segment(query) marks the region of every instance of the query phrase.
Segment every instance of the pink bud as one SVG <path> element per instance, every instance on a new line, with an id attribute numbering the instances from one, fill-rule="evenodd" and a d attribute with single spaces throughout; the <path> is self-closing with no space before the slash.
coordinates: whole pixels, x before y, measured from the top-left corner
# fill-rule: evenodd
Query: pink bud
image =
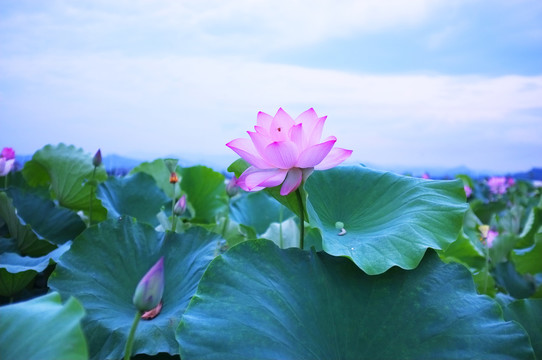
<path id="1" fill-rule="evenodd" d="M 140 281 L 137 286 L 133 298 L 133 303 L 139 311 L 146 312 L 156 307 L 160 302 L 162 298 L 164 289 L 164 266 L 163 264 L 164 260 L 162 256 L 158 261 L 145 275 Z"/>
<path id="2" fill-rule="evenodd" d="M 102 163 L 102 158 L 101 151 L 99 148 L 98 150 L 94 156 L 93 159 L 93 163 L 94 167 L 97 167 L 101 165 Z"/>
<path id="3" fill-rule="evenodd" d="M 232 197 L 236 195 L 239 191 L 239 186 L 237 183 L 238 178 L 234 175 L 229 181 L 226 186 L 226 191 L 228 195 L 228 196 Z"/>
<path id="4" fill-rule="evenodd" d="M 183 214 L 186 210 L 187 203 L 186 200 L 186 195 L 182 195 L 180 199 L 177 202 L 174 207 L 174 213 L 179 216 Z"/>

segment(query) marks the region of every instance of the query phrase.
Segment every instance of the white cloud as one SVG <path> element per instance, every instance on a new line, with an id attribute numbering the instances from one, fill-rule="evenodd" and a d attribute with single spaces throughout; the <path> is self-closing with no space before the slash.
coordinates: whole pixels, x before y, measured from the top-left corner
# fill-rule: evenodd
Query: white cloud
<path id="1" fill-rule="evenodd" d="M 231 139 L 241 136 L 254 125 L 256 114 L 260 110 L 273 114 L 281 106 L 294 116 L 312 106 L 320 115 L 329 115 L 325 133 L 337 135 L 339 146 L 354 149 L 358 160 L 380 163 L 404 163 L 468 165 L 471 160 L 465 153 L 454 155 L 454 148 L 488 149 L 486 167 L 511 166 L 525 168 L 536 164 L 535 156 L 522 156 L 515 164 L 499 165 L 498 152 L 513 153 L 518 148 L 542 149 L 542 141 L 539 136 L 522 136 L 542 133 L 542 121 L 539 112 L 542 107 L 542 76 L 458 77 L 426 74 L 377 76 L 276 64 L 243 61 L 237 58 L 153 57 L 128 58 L 123 56 L 102 54 L 83 58 L 75 56 L 53 56 L 42 58 L 16 58 L 0 60 L 0 117 L 12 121 L 2 125 L 2 132 L 14 134 L 14 145 L 30 153 L 45 144 L 61 141 L 73 143 L 91 151 L 98 147 L 123 154 L 143 153 L 150 156 L 162 156 L 169 153 L 218 155 L 230 153 L 224 144 Z M 438 150 L 426 152 L 431 145 Z"/>
<path id="2" fill-rule="evenodd" d="M 228 0 L 191 0 L 185 1 L 169 0 L 153 1 L 147 0 L 89 1 L 70 1 L 60 0 L 32 11 L 17 13 L 3 19 L 3 32 L 14 37 L 5 36 L 4 40 L 10 47 L 19 48 L 26 43 L 30 48 L 34 43 L 39 47 L 46 43 L 53 47 L 64 41 L 73 49 L 84 45 L 93 48 L 99 48 L 116 39 L 115 46 L 120 49 L 137 49 L 137 41 L 152 39 L 166 42 L 171 50 L 182 51 L 184 47 L 205 52 L 222 51 L 263 54 L 295 47 L 311 45 L 329 39 L 415 25 L 427 20 L 436 12 L 456 7 L 462 1 L 451 3 L 444 0 L 362 0 Z"/>

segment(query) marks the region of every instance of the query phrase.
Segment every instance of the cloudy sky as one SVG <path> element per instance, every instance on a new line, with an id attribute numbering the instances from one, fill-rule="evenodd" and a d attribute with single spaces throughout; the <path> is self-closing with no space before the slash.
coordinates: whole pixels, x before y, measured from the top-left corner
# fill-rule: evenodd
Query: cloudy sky
<path id="1" fill-rule="evenodd" d="M 47 144 L 68 143 L 93 153 L 100 147 L 105 155 L 113 153 L 148 160 L 171 155 L 228 162 L 237 157 L 224 143 L 244 135 L 254 126 L 258 110 L 274 115 L 280 106 L 294 117 L 312 106 L 319 115 L 328 115 L 324 134 L 338 137 L 337 146 L 355 150 L 352 159 L 384 168 L 398 166 L 456 167 L 462 166 L 499 172 L 520 171 L 542 166 L 542 1 L 536 0 L 207 0 L 0 0 L 0 146 L 11 146 L 20 154 L 31 154 Z"/>

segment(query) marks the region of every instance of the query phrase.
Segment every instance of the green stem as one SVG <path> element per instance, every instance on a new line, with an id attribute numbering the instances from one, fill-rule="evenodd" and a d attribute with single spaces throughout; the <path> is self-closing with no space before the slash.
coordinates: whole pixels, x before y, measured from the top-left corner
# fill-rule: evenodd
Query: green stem
<path id="1" fill-rule="evenodd" d="M 135 332 L 139 322 L 141 318 L 142 312 L 138 311 L 137 311 L 131 327 L 125 349 L 125 355 L 124 360 L 129 360 L 131 356 L 134 338 Z"/>
<path id="2" fill-rule="evenodd" d="M 485 255 L 486 259 L 485 268 L 486 274 L 485 272 L 484 287 L 484 294 L 487 294 L 488 281 L 489 275 L 489 248 L 487 244 L 487 240 L 486 238 L 485 251 Z"/>
<path id="3" fill-rule="evenodd" d="M 300 210 L 299 220 L 300 224 L 299 223 L 300 231 L 300 248 L 304 250 L 304 208 L 301 193 L 299 187 L 296 191 L 296 195 L 298 202 Z"/>
<path id="4" fill-rule="evenodd" d="M 96 166 L 95 166 L 92 174 L 90 195 L 89 208 L 89 226 L 93 225 L 92 224 L 92 206 L 94 194 L 94 186 L 95 186 L 94 182 L 95 178 Z"/>
<path id="5" fill-rule="evenodd" d="M 175 207 L 175 183 L 173 183 L 173 189 L 172 206 L 172 210 L 171 208 L 172 216 L 172 232 L 175 232 L 176 228 L 176 216 L 174 211 Z"/>
<path id="6" fill-rule="evenodd" d="M 6 174 L 4 178 L 4 187 L 7 191 L 8 183 L 8 174 Z"/>

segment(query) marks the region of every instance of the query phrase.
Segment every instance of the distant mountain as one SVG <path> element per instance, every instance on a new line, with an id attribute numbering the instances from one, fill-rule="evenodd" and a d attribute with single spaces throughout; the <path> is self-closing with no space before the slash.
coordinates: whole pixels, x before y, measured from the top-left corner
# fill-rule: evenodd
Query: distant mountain
<path id="1" fill-rule="evenodd" d="M 542 180 L 542 168 L 534 168 L 525 172 L 507 173 L 500 173 L 488 171 L 473 170 L 465 166 L 461 166 L 452 168 L 438 167 L 431 167 L 409 166 L 400 165 L 394 166 L 380 166 L 376 164 L 366 164 L 363 165 L 376 170 L 388 171 L 420 177 L 426 172 L 432 179 L 451 179 L 460 174 L 465 174 L 475 179 L 495 175 L 507 175 L 518 179 L 531 180 Z M 179 165 L 183 167 L 188 167 L 200 164 L 207 166 L 219 172 L 225 173 L 227 168 L 232 161 L 232 156 L 199 156 L 191 154 L 179 160 Z M 103 156 L 103 164 L 105 168 L 110 174 L 119 175 L 125 175 L 132 169 L 142 163 L 149 160 L 136 159 L 113 154 Z M 26 161 L 31 160 L 32 155 L 17 156 L 17 169 L 21 169 Z M 165 156 L 159 158 L 179 158 L 175 155 Z"/>
<path id="2" fill-rule="evenodd" d="M 517 179 L 530 180 L 542 180 L 542 168 L 534 168 L 527 172 L 522 172 L 510 174 L 510 176 L 511 176 Z"/>

